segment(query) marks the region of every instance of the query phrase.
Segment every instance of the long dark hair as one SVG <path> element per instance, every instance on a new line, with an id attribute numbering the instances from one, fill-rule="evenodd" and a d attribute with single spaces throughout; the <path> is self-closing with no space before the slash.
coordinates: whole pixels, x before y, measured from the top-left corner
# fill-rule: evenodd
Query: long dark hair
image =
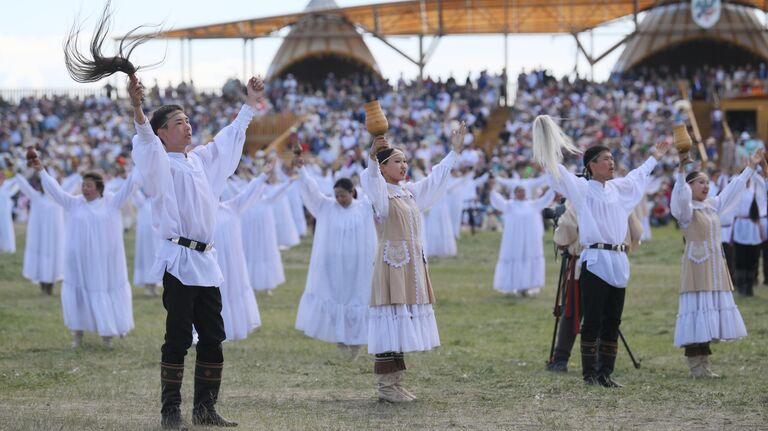
<path id="1" fill-rule="evenodd" d="M 107 0 L 91 41 L 89 51 L 90 57 L 80 52 L 77 46 L 82 26 L 75 21 L 63 44 L 66 68 L 73 80 L 80 83 L 87 83 L 94 82 L 118 72 L 122 72 L 128 75 L 133 75 L 141 68 L 134 65 L 129 59 L 134 49 L 145 42 L 154 38 L 156 33 L 139 36 L 133 36 L 135 32 L 143 28 L 158 27 L 145 25 L 137 27 L 128 32 L 119 42 L 119 47 L 117 55 L 112 57 L 107 57 L 102 54 L 102 47 L 111 28 L 112 15 L 111 8 L 111 0 Z M 163 59 L 154 65 L 162 63 Z"/>

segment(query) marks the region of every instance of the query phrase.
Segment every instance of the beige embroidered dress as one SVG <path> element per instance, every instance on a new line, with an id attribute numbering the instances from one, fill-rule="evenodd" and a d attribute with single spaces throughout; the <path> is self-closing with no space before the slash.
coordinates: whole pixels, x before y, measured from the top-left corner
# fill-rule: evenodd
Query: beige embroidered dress
<path id="1" fill-rule="evenodd" d="M 400 185 L 387 184 L 375 160 L 371 160 L 361 179 L 361 186 L 373 204 L 378 242 L 374 267 L 369 314 L 368 337 L 368 353 L 425 351 L 441 345 L 433 309 L 434 297 L 428 273 L 428 267 L 423 248 L 423 222 L 422 213 L 432 207 L 446 192 L 451 169 L 457 156 L 455 152 L 451 152 L 433 169 L 429 176 L 417 182 Z"/>
<path id="2" fill-rule="evenodd" d="M 685 175 L 679 173 L 674 186 L 670 203 L 672 215 L 677 219 L 685 238 L 685 250 L 682 258 L 680 300 L 675 330 L 674 345 L 678 347 L 696 343 L 704 343 L 712 341 L 737 339 L 747 335 L 744 323 L 732 295 L 733 286 L 722 249 L 720 218 L 730 212 L 734 211 L 738 203 L 740 194 L 744 192 L 746 182 L 752 173 L 752 169 L 748 168 L 728 184 L 718 196 L 710 197 L 702 201 L 692 201 L 692 188 L 685 182 Z"/>

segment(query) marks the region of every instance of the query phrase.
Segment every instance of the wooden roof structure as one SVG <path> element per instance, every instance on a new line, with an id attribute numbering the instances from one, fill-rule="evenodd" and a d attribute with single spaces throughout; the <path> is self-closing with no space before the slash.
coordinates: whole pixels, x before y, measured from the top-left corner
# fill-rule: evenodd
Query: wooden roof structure
<path id="1" fill-rule="evenodd" d="M 381 74 L 377 63 L 363 39 L 352 23 L 334 14 L 320 14 L 306 15 L 294 24 L 273 59 L 265 78 L 269 80 L 312 58 L 319 59 L 327 58 L 344 59 L 349 62 L 355 63 L 380 76 Z M 339 7 L 333 0 L 311 0 L 306 9 L 315 12 Z"/>
<path id="2" fill-rule="evenodd" d="M 739 4 L 724 3 L 719 21 L 710 29 L 700 28 L 692 19 L 689 2 L 665 5 L 651 10 L 639 25 L 635 35 L 629 41 L 613 69 L 614 72 L 623 72 L 633 68 L 653 56 L 667 50 L 696 41 L 709 40 L 740 48 L 763 60 L 768 60 L 768 34 L 751 7 Z M 724 53 L 711 52 L 710 55 L 716 58 Z"/>
<path id="3" fill-rule="evenodd" d="M 170 30 L 157 34 L 158 38 L 195 39 L 238 38 L 247 39 L 269 36 L 283 28 L 295 24 L 308 15 L 334 13 L 365 31 L 379 37 L 405 35 L 437 35 L 535 33 L 577 33 L 594 28 L 617 19 L 671 3 L 679 3 L 683 0 L 408 0 L 341 8 L 315 8 L 298 13 L 250 19 Z M 768 3 L 764 0 L 727 0 L 728 3 L 736 3 L 768 12 Z"/>

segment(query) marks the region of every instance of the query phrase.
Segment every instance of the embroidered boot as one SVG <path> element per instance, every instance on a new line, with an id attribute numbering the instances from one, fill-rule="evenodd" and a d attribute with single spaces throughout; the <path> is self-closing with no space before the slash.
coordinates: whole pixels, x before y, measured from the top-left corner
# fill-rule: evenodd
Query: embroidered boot
<path id="1" fill-rule="evenodd" d="M 616 388 L 620 388 L 624 386 L 611 379 L 611 375 L 614 369 L 617 354 L 618 346 L 617 342 L 613 342 L 600 340 L 599 350 L 598 348 L 599 360 L 598 381 L 603 387 Z"/>
<path id="2" fill-rule="evenodd" d="M 161 363 L 161 425 L 163 429 L 184 430 L 188 430 L 182 419 L 180 407 L 181 403 L 181 396 L 180 392 L 183 378 L 184 364 Z"/>
<path id="3" fill-rule="evenodd" d="M 193 412 L 192 416 L 194 425 L 214 426 L 223 427 L 237 427 L 237 423 L 224 418 L 216 412 L 215 407 L 218 397 L 222 377 L 223 363 L 209 363 L 200 361 L 196 361 L 195 370 L 195 379 Z"/>
<path id="4" fill-rule="evenodd" d="M 597 378 L 597 341 L 592 342 L 586 341 L 581 341 L 581 349 L 582 369 L 583 379 L 586 384 L 591 385 L 599 385 Z"/>
<path id="5" fill-rule="evenodd" d="M 401 385 L 402 379 L 403 381 L 405 371 L 398 371 L 393 373 L 395 382 L 394 384 L 395 388 L 407 398 L 408 398 L 408 401 L 414 401 L 417 399 L 416 396 L 406 389 Z"/>
<path id="6" fill-rule="evenodd" d="M 413 401 L 407 397 L 395 387 L 397 380 L 396 373 L 387 373 L 385 374 L 376 374 L 377 382 L 376 386 L 377 388 L 377 393 L 380 401 L 384 401 L 394 403 L 399 403 Z"/>
<path id="7" fill-rule="evenodd" d="M 703 371 L 703 377 L 712 378 L 720 378 L 721 376 L 712 371 L 709 367 L 710 363 L 709 364 L 709 359 L 710 355 L 702 355 L 701 357 L 700 355 L 701 361 L 701 368 Z"/>

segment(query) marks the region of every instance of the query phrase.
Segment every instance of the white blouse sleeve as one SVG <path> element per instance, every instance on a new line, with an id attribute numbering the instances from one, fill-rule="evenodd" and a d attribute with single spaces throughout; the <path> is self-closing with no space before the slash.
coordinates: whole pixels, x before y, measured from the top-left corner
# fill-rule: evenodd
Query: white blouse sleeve
<path id="1" fill-rule="evenodd" d="M 252 205 L 259 201 L 262 197 L 265 184 L 267 178 L 266 174 L 262 173 L 257 177 L 252 179 L 243 189 L 230 199 L 224 202 L 224 204 L 233 210 L 236 214 L 241 214 Z"/>
<path id="2" fill-rule="evenodd" d="M 370 159 L 368 165 L 361 175 L 360 180 L 361 187 L 372 204 L 377 218 L 380 220 L 388 217 L 388 210 L 389 198 L 386 181 L 380 171 L 378 161 L 374 159 Z"/>
<path id="3" fill-rule="evenodd" d="M 722 216 L 736 209 L 740 200 L 741 194 L 745 191 L 746 183 L 755 173 L 751 168 L 748 167 L 743 170 L 741 174 L 731 180 L 721 191 L 718 195 L 712 198 L 712 204 L 715 210 Z"/>
<path id="4" fill-rule="evenodd" d="M 405 184 L 405 187 L 412 193 L 419 208 L 422 212 L 427 211 L 439 201 L 445 194 L 451 170 L 457 157 L 456 153 L 451 151 L 441 162 L 433 167 L 429 175 L 425 178 L 417 182 Z"/>
<path id="5" fill-rule="evenodd" d="M 693 209 L 692 204 L 692 190 L 685 180 L 685 174 L 677 172 L 677 177 L 672 192 L 670 202 L 670 207 L 672 215 L 677 219 L 681 228 L 687 228 L 692 220 Z"/>
<path id="6" fill-rule="evenodd" d="M 326 205 L 331 205 L 336 201 L 333 199 L 328 197 L 321 192 L 316 181 L 306 167 L 302 167 L 300 170 L 301 186 L 301 195 L 304 204 L 313 216 L 317 218 Z"/>
<path id="7" fill-rule="evenodd" d="M 31 200 L 33 201 L 41 197 L 43 195 L 39 191 L 35 190 L 24 176 L 20 175 L 16 175 L 15 177 L 16 184 L 21 192 L 25 195 Z"/>
<path id="8" fill-rule="evenodd" d="M 120 209 L 138 188 L 137 177 L 135 171 L 133 171 L 114 194 L 108 198 L 109 205 L 116 209 Z"/>
<path id="9" fill-rule="evenodd" d="M 494 190 L 490 194 L 490 202 L 493 207 L 497 210 L 503 212 L 507 211 L 507 204 L 508 202 L 501 194 Z"/>
<path id="10" fill-rule="evenodd" d="M 169 159 L 161 140 L 154 134 L 148 120 L 143 124 L 134 123 L 137 133 L 133 138 L 133 142 L 131 156 L 134 162 L 134 169 L 139 177 L 139 181 L 143 186 L 143 190 L 149 198 L 153 198 L 162 194 L 167 190 L 171 190 L 172 184 Z"/>
<path id="11" fill-rule="evenodd" d="M 556 193 L 553 189 L 549 189 L 540 197 L 532 201 L 532 206 L 540 211 L 549 206 L 553 201 L 555 197 Z"/>
<path id="12" fill-rule="evenodd" d="M 619 199 L 626 211 L 632 211 L 645 195 L 649 176 L 657 164 L 657 160 L 651 156 L 640 166 L 628 173 L 625 177 L 612 180 L 610 180 L 611 185 L 616 188 L 618 192 Z"/>
<path id="13" fill-rule="evenodd" d="M 227 178 L 235 172 L 241 158 L 246 136 L 246 130 L 252 119 L 256 114 L 256 110 L 244 104 L 233 122 L 218 132 L 211 143 L 197 147 L 191 152 L 200 157 L 215 197 L 220 196 Z"/>
<path id="14" fill-rule="evenodd" d="M 270 204 L 274 204 L 276 202 L 287 192 L 289 188 L 292 184 L 292 181 L 288 181 L 279 185 L 269 192 L 267 194 L 264 198 L 265 201 Z"/>
<path id="15" fill-rule="evenodd" d="M 43 169 L 40 173 L 41 182 L 44 190 L 54 201 L 67 210 L 71 209 L 79 205 L 84 199 L 82 196 L 73 196 L 62 189 L 57 181 L 46 172 Z"/>
<path id="16" fill-rule="evenodd" d="M 586 201 L 586 195 L 588 187 L 587 179 L 578 177 L 566 169 L 562 164 L 557 164 L 560 175 L 558 179 L 551 175 L 548 176 L 551 188 L 564 196 L 570 201 L 577 212 L 583 206 Z"/>

